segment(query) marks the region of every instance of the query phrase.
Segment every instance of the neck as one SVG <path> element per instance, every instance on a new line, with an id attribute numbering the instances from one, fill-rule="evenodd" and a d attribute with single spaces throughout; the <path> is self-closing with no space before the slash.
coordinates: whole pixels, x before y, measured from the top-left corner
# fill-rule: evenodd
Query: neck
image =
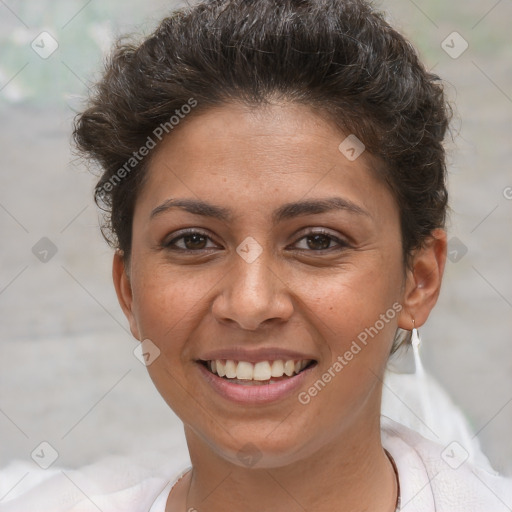
<path id="1" fill-rule="evenodd" d="M 224 512 L 228 510 L 243 510 L 247 512 L 266 510 L 281 512 L 312 510 L 334 511 L 345 510 L 369 510 L 381 512 L 395 512 L 396 480 L 393 468 L 381 445 L 379 417 L 362 423 L 358 422 L 324 445 L 312 455 L 279 467 L 247 468 L 233 463 L 218 455 L 187 427 L 186 434 L 193 468 L 188 489 L 185 510 L 196 510 L 202 512 Z"/>

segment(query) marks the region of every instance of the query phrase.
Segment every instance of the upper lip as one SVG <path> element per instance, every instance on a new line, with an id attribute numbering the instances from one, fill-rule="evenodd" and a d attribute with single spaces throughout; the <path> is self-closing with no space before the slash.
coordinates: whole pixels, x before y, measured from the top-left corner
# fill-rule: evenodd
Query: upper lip
<path id="1" fill-rule="evenodd" d="M 287 360 L 315 360 L 315 358 L 309 354 L 302 353 L 295 351 L 279 348 L 274 348 L 270 347 L 250 350 L 246 348 L 238 347 L 213 350 L 203 354 L 198 359 L 203 361 L 218 360 L 225 360 L 244 361 L 254 363 L 262 361 Z"/>

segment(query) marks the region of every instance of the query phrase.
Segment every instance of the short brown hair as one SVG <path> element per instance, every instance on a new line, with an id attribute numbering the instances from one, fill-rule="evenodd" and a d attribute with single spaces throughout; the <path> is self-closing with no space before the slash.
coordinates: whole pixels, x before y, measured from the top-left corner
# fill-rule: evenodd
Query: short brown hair
<path id="1" fill-rule="evenodd" d="M 178 11 L 163 20 L 155 31 L 140 44 L 118 42 L 106 64 L 104 75 L 91 95 L 87 109 L 76 117 L 74 135 L 77 146 L 83 155 L 100 164 L 103 172 L 96 186 L 96 201 L 106 213 L 102 230 L 108 241 L 129 256 L 134 205 L 143 180 L 149 156 L 129 169 L 126 164 L 149 139 L 157 127 L 169 122 L 170 117 L 193 99 L 197 105 L 190 116 L 198 115 L 203 110 L 232 101 L 240 101 L 256 106 L 275 97 L 312 107 L 337 125 L 342 133 L 356 135 L 381 165 L 376 172 L 388 184 L 396 199 L 400 213 L 404 257 L 424 242 L 435 228 L 444 226 L 447 206 L 445 155 L 443 142 L 451 111 L 445 100 L 439 78 L 425 69 L 411 44 L 385 21 L 384 15 L 362 0 L 206 0 Z"/>

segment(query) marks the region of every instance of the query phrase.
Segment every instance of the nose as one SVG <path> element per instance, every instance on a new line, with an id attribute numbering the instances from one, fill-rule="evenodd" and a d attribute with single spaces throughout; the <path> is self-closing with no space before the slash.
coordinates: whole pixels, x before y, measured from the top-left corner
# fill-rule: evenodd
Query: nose
<path id="1" fill-rule="evenodd" d="M 276 271 L 276 265 L 271 268 L 271 256 L 267 257 L 270 251 L 264 251 L 256 260 L 249 263 L 236 253 L 230 263 L 230 271 L 221 281 L 221 291 L 215 298 L 212 308 L 212 312 L 218 322 L 231 325 L 236 324 L 244 330 L 256 330 L 267 324 L 284 322 L 290 318 L 293 312 L 293 301 L 288 287 L 283 278 Z"/>

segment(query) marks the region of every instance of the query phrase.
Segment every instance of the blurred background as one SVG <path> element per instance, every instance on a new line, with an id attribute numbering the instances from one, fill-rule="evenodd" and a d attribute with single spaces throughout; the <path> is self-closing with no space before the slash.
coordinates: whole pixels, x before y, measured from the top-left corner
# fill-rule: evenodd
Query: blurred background
<path id="1" fill-rule="evenodd" d="M 103 56 L 115 37 L 124 32 L 149 33 L 160 19 L 181 3 L 161 0 L 101 2 L 97 0 L 0 0 L 0 377 L 0 468 L 15 459 L 29 460 L 42 441 L 52 445 L 60 466 L 78 467 L 109 454 L 130 454 L 145 449 L 183 449 L 184 441 L 181 424 L 154 389 L 144 366 L 132 353 L 138 344 L 132 339 L 114 293 L 110 273 L 112 253 L 99 234 L 98 215 L 92 200 L 94 177 L 75 158 L 70 147 L 71 122 L 91 84 L 99 77 Z M 462 408 L 495 468 L 512 475 L 512 169 L 512 39 L 510 29 L 511 1 L 481 0 L 427 1 L 393 0 L 376 3 L 388 12 L 391 23 L 406 34 L 416 46 L 427 66 L 445 80 L 447 94 L 456 105 L 452 140 L 447 140 L 452 210 L 449 223 L 449 255 L 441 297 L 426 326 L 421 329 L 423 363 Z"/>

